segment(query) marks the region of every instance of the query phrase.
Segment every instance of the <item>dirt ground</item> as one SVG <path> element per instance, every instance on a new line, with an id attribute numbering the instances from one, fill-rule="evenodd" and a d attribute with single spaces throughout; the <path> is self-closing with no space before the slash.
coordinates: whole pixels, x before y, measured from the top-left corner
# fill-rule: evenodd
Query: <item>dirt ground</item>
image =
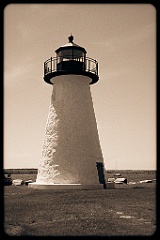
<path id="1" fill-rule="evenodd" d="M 51 190 L 36 190 L 24 185 L 22 186 L 4 186 L 4 233 L 10 236 L 149 236 L 154 234 L 156 230 L 156 182 L 153 182 L 133 188 L 106 189 L 90 190 L 59 190 L 55 191 Z"/>

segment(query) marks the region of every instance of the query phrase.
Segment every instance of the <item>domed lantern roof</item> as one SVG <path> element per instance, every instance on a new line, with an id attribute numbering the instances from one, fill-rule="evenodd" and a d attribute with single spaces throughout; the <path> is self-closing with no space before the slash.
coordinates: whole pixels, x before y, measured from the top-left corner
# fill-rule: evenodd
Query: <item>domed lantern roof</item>
<path id="1" fill-rule="evenodd" d="M 74 39 L 72 35 L 68 37 L 69 41 L 68 43 L 62 46 L 55 51 L 56 52 L 58 57 L 61 57 L 69 59 L 74 59 L 82 57 L 84 57 L 87 52 L 86 51 L 84 48 L 74 43 L 73 40 Z"/>

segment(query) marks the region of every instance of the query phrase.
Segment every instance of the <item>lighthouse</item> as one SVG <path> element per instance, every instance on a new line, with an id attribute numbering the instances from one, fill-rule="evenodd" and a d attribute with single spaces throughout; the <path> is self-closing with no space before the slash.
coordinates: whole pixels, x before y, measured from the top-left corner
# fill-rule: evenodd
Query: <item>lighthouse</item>
<path id="1" fill-rule="evenodd" d="M 103 188 L 105 182 L 103 168 L 103 157 L 99 139 L 97 125 L 93 105 L 90 88 L 91 85 L 96 83 L 99 79 L 98 72 L 98 61 L 86 56 L 86 49 L 74 43 L 74 39 L 72 35 L 68 37 L 68 43 L 60 47 L 55 51 L 56 56 L 50 58 L 44 62 L 44 81 L 52 86 L 53 88 L 44 138 L 41 157 L 39 164 L 36 182 L 28 185 L 33 188 L 72 189 L 82 189 Z"/>

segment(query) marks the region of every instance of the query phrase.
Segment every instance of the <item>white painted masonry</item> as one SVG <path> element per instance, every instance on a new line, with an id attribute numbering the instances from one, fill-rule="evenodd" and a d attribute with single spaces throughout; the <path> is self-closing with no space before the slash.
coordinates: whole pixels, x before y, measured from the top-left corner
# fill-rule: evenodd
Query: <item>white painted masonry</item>
<path id="1" fill-rule="evenodd" d="M 50 82 L 53 82 L 53 92 L 51 98 L 51 103 L 46 128 L 42 152 L 36 183 L 39 184 L 73 184 L 90 185 L 99 184 L 98 174 L 96 166 L 96 162 L 103 162 L 102 152 L 100 145 L 97 127 L 91 94 L 89 84 L 91 80 L 89 77 L 81 75 L 70 74 L 68 75 L 63 75 L 52 78 Z"/>

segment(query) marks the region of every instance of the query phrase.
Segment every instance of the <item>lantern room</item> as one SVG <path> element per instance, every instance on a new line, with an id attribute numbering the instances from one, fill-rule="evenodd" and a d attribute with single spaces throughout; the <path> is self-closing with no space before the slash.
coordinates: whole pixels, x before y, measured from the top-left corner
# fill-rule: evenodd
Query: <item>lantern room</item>
<path id="1" fill-rule="evenodd" d="M 74 39 L 72 35 L 69 38 L 68 36 L 69 41 L 68 43 L 62 46 L 55 51 L 57 53 L 57 57 L 61 57 L 65 59 L 77 59 L 83 57 L 87 56 L 86 55 L 86 50 L 83 48 L 77 45 L 73 42 L 73 38 Z"/>
<path id="2" fill-rule="evenodd" d="M 47 83 L 54 84 L 49 80 L 54 76 L 70 74 L 75 74 L 89 76 L 92 80 L 90 84 L 92 84 L 98 81 L 98 64 L 96 60 L 86 57 L 86 49 L 78 45 L 73 42 L 73 37 L 72 35 L 68 37 L 69 42 L 66 44 L 60 47 L 55 51 L 56 53 L 56 57 L 52 57 L 45 62 L 44 65 L 44 79 Z"/>
<path id="3" fill-rule="evenodd" d="M 63 46 L 59 48 L 55 51 L 57 55 L 58 60 L 57 69 L 59 71 L 74 71 L 75 73 L 80 71 L 84 71 L 85 69 L 85 64 L 86 50 L 83 48 L 77 45 L 73 42 L 73 37 L 72 35 L 68 38 L 69 40 L 69 42 Z"/>

